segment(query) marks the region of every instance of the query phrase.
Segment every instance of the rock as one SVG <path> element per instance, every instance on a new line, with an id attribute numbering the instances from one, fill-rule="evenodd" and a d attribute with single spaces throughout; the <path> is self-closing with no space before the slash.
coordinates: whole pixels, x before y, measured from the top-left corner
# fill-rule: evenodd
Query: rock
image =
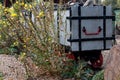
<path id="1" fill-rule="evenodd" d="M 107 60 L 106 63 L 104 75 L 104 80 L 120 80 L 120 45 L 116 45 L 112 47 L 110 51 L 110 55 L 109 55 Z"/>
<path id="2" fill-rule="evenodd" d="M 2 54 L 0 56 L 0 71 L 3 75 L 3 79 L 6 80 L 26 80 L 27 76 L 26 75 L 26 71 L 22 63 L 20 62 L 13 56 Z"/>

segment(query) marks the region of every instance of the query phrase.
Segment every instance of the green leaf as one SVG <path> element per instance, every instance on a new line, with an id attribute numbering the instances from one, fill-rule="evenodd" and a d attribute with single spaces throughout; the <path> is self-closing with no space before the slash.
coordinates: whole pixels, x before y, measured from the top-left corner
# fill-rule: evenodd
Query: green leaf
<path id="1" fill-rule="evenodd" d="M 97 73 L 95 73 L 97 74 L 93 76 L 92 80 L 104 80 L 104 70 L 102 70 Z"/>

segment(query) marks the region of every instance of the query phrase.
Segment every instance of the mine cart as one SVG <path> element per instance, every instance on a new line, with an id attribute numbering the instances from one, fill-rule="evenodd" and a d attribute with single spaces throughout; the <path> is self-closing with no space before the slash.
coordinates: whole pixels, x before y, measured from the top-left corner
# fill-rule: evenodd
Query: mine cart
<path id="1" fill-rule="evenodd" d="M 59 38 L 60 36 L 60 43 L 63 45 L 70 46 L 71 50 L 71 51 L 74 55 L 76 59 L 78 55 L 79 56 L 83 56 L 81 57 L 85 59 L 85 60 L 89 60 L 91 62 L 92 66 L 96 68 L 101 66 L 103 62 L 103 57 L 101 53 L 102 50 L 107 50 L 111 48 L 113 46 L 115 38 L 114 31 L 114 23 L 115 17 L 113 15 L 111 6 L 104 6 L 98 5 L 94 6 L 83 6 L 85 7 L 78 5 L 80 4 L 75 4 L 77 5 L 73 5 L 68 9 L 63 11 L 60 15 L 63 17 L 62 20 L 64 23 L 59 27 L 60 29 Z M 58 26 L 58 17 L 55 18 L 56 22 L 55 25 Z M 53 14 L 57 16 L 58 14 L 56 10 Z"/>

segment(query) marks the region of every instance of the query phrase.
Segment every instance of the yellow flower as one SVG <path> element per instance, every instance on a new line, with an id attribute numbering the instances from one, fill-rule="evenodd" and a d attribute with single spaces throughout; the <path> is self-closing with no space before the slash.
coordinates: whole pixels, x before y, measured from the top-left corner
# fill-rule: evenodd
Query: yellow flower
<path id="1" fill-rule="evenodd" d="M 20 2 L 16 1 L 16 5 L 17 4 Z"/>
<path id="2" fill-rule="evenodd" d="M 1 9 L 3 7 L 1 3 L 0 6 Z"/>
<path id="3" fill-rule="evenodd" d="M 26 5 L 25 3 L 24 8 L 27 9 L 28 7 L 27 3 Z"/>
<path id="4" fill-rule="evenodd" d="M 51 41 L 52 40 L 50 36 L 48 39 L 48 41 Z"/>
<path id="5" fill-rule="evenodd" d="M 26 9 L 31 9 L 32 7 L 32 5 L 30 4 L 25 4 L 24 7 Z"/>
<path id="6" fill-rule="evenodd" d="M 39 16 L 44 16 L 44 12 L 42 10 L 39 14 Z"/>
<path id="7" fill-rule="evenodd" d="M 23 45 L 24 48 L 26 48 L 26 45 Z"/>
<path id="8" fill-rule="evenodd" d="M 8 9 L 10 10 L 9 11 L 11 15 L 9 16 L 13 17 L 10 19 L 14 19 L 12 18 L 19 16 L 16 14 L 18 13 L 16 13 L 14 8 L 12 7 Z"/>
<path id="9" fill-rule="evenodd" d="M 2 36 L 3 35 L 0 35 L 0 39 Z"/>
<path id="10" fill-rule="evenodd" d="M 25 5 L 23 1 L 20 5 L 23 6 Z"/>
<path id="11" fill-rule="evenodd" d="M 30 40 L 29 36 L 28 38 L 25 38 L 23 39 L 25 43 L 30 41 Z"/>
<path id="12" fill-rule="evenodd" d="M 17 17 L 17 14 L 16 13 L 12 13 L 11 16 L 12 17 Z"/>
<path id="13" fill-rule="evenodd" d="M 36 16 L 36 18 L 39 18 L 39 16 Z"/>
<path id="14" fill-rule="evenodd" d="M 15 46 L 18 46 L 18 41 L 16 41 L 12 44 Z"/>
<path id="15" fill-rule="evenodd" d="M 9 11 L 11 13 L 15 12 L 14 8 L 13 7 L 9 8 L 8 12 Z"/>
<path id="16" fill-rule="evenodd" d="M 7 23 L 4 21 L 2 21 L 2 24 L 5 25 Z"/>
<path id="17" fill-rule="evenodd" d="M 9 12 L 10 11 L 6 8 L 5 7 L 4 12 L 5 14 Z"/>
<path id="18" fill-rule="evenodd" d="M 29 5 L 30 10 L 32 7 L 32 5 Z"/>
<path id="19" fill-rule="evenodd" d="M 44 13 L 45 12 L 41 11 L 38 16 L 40 17 L 44 17 Z"/>
<path id="20" fill-rule="evenodd" d="M 4 12 L 8 11 L 7 7 L 6 9 L 5 7 Z"/>
<path id="21" fill-rule="evenodd" d="M 26 54 L 25 52 L 21 54 L 23 54 L 24 57 Z"/>
<path id="22" fill-rule="evenodd" d="M 29 25 L 32 26 L 32 23 L 29 22 Z"/>
<path id="23" fill-rule="evenodd" d="M 21 52 L 20 59 L 21 60 L 25 58 L 26 54 L 24 51 L 22 54 Z"/>

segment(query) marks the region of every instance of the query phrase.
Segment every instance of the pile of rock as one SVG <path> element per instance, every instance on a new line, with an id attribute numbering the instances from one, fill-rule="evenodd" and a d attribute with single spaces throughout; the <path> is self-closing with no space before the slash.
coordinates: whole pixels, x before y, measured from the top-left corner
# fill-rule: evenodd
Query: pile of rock
<path id="1" fill-rule="evenodd" d="M 112 47 L 110 51 L 110 54 L 107 60 L 105 68 L 104 76 L 104 80 L 120 80 L 120 45 L 116 45 Z"/>
<path id="2" fill-rule="evenodd" d="M 20 62 L 13 56 L 1 54 L 0 57 L 0 72 L 2 73 L 3 77 L 4 80 L 26 80 L 27 76 L 26 75 L 26 71 L 22 63 Z"/>

